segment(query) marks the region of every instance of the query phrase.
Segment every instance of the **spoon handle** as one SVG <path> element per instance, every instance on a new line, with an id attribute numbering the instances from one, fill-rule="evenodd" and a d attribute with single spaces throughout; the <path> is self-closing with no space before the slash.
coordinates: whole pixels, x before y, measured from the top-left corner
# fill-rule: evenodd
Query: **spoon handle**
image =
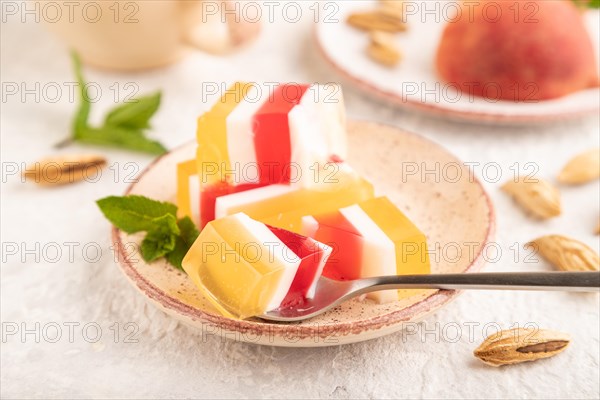
<path id="1" fill-rule="evenodd" d="M 540 290 L 586 292 L 600 292 L 600 272 L 512 272 L 510 273 L 472 273 L 450 274 L 412 275 L 386 276 L 362 279 L 355 281 L 354 293 L 365 293 L 377 290 L 412 288 L 429 289 L 442 289 L 459 290 L 472 289 L 495 290 Z"/>

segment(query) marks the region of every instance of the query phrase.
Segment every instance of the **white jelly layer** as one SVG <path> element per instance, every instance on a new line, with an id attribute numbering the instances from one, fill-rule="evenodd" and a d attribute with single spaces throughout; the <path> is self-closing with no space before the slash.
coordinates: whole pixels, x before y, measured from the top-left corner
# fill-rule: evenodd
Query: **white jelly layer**
<path id="1" fill-rule="evenodd" d="M 363 245 L 361 276 L 366 277 L 389 275 L 397 275 L 396 262 L 395 244 L 379 227 L 359 205 L 354 205 L 339 210 L 342 214 L 354 227 L 362 235 Z M 381 291 L 368 294 L 368 296 L 381 303 L 393 301 L 398 299 L 397 291 Z"/>
<path id="2" fill-rule="evenodd" d="M 262 105 L 268 95 L 265 90 L 252 86 L 244 98 L 227 117 L 226 121 L 228 153 L 232 170 L 236 171 L 231 182 L 235 185 L 247 183 L 257 183 L 259 180 L 258 168 L 254 141 L 253 122 L 253 117 Z"/>
<path id="3" fill-rule="evenodd" d="M 232 213 L 232 210 L 239 210 L 239 208 L 245 206 L 268 199 L 286 194 L 296 190 L 296 189 L 288 185 L 278 184 L 274 185 L 271 185 L 218 197 L 216 200 L 215 211 L 215 218 L 220 218 L 228 215 Z"/>
<path id="4" fill-rule="evenodd" d="M 262 251 L 269 251 L 269 261 L 272 261 L 274 265 L 283 265 L 283 273 L 277 285 L 275 292 L 268 302 L 267 311 L 278 308 L 288 292 L 299 267 L 301 260 L 264 224 L 254 220 L 241 212 L 232 216 L 237 219 L 242 228 L 252 234 L 255 239 L 257 244 L 261 246 Z"/>

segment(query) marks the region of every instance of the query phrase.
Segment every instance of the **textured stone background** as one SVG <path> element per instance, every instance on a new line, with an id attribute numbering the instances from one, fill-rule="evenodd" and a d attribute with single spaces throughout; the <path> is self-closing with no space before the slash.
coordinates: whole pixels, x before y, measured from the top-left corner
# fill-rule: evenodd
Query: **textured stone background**
<path id="1" fill-rule="evenodd" d="M 1 392 L 3 398 L 181 398 L 190 397 L 213 398 L 289 397 L 298 398 L 386 398 L 423 397 L 434 398 L 596 398 L 600 397 L 599 346 L 599 296 L 592 294 L 501 292 L 468 292 L 409 331 L 368 342 L 328 348 L 300 349 L 263 347 L 226 340 L 189 329 L 154 309 L 129 285 L 114 264 L 110 249 L 109 226 L 94 206 L 94 199 L 124 192 L 128 161 L 143 168 L 152 158 L 119 151 L 103 151 L 118 172 L 106 170 L 99 182 L 46 190 L 22 183 L 18 176 L 4 176 L 9 163 L 31 162 L 52 153 L 52 145 L 66 136 L 74 106 L 64 94 L 58 103 L 11 97 L 2 102 L 0 148 L 3 165 L 1 204 L 3 246 L 15 242 L 20 248 L 48 250 L 37 263 L 33 254 L 10 255 L 3 247 L 1 273 L 1 316 L 3 327 L 1 350 Z M 238 78 L 259 81 L 334 81 L 336 77 L 321 60 L 310 39 L 311 17 L 293 25 L 280 21 L 268 26 L 257 44 L 236 55 L 222 59 L 195 53 L 171 68 L 134 75 L 109 74 L 87 69 L 87 79 L 100 83 L 105 90 L 113 83 L 138 82 L 142 93 L 161 88 L 164 92 L 163 104 L 155 120 L 154 135 L 171 148 L 193 138 L 196 116 L 206 108 L 200 97 L 201 81 L 230 82 Z M 599 117 L 565 123 L 519 128 L 460 124 L 404 112 L 369 99 L 345 86 L 348 113 L 352 116 L 388 122 L 438 141 L 466 162 L 497 162 L 501 167 L 503 181 L 512 177 L 511 165 L 530 161 L 539 165 L 539 176 L 552 178 L 572 154 L 599 144 Z M 550 222 L 536 223 L 524 216 L 498 189 L 499 185 L 476 168 L 495 202 L 498 219 L 497 241 L 502 256 L 487 267 L 487 271 L 550 270 L 544 261 L 525 263 L 526 252 L 513 249 L 538 235 L 556 232 L 571 235 L 598 249 L 598 237 L 592 234 L 599 216 L 599 183 L 563 190 L 564 214 Z M 49 83 L 73 81 L 67 49 L 37 23 L 22 24 L 13 19 L 1 26 L 1 73 L 3 82 Z M 532 364 L 494 370 L 473 359 L 472 350 L 482 341 L 485 328 L 521 326 L 528 323 L 568 332 L 574 337 L 571 347 L 561 356 Z M 38 332 L 54 338 L 53 322 L 61 326 L 62 336 L 55 344 L 31 334 L 4 335 L 12 327 L 35 329 L 35 323 L 41 324 Z M 94 108 L 93 119 L 98 121 L 113 101 L 105 94 Z M 91 246 L 86 260 L 81 248 L 87 243 L 98 243 L 103 252 L 98 261 Z M 96 334 L 94 326 L 82 329 L 86 323 L 95 323 L 103 330 L 97 343 L 90 343 Z M 137 327 L 133 343 L 125 342 L 126 327 Z M 79 243 L 71 260 L 65 242 Z M 54 262 L 53 243 L 58 243 L 63 255 Z M 72 342 L 66 323 L 75 323 Z M 74 146 L 68 151 L 89 150 Z"/>

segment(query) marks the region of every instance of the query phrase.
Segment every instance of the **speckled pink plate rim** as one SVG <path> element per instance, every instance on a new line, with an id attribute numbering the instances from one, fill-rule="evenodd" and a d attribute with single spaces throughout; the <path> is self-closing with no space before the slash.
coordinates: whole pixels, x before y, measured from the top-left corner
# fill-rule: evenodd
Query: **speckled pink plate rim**
<path id="1" fill-rule="evenodd" d="M 439 290 L 422 300 L 403 309 L 384 315 L 372 317 L 358 322 L 311 326 L 280 323 L 273 323 L 231 319 L 220 315 L 212 314 L 190 306 L 170 296 L 159 288 L 153 285 L 137 271 L 133 263 L 127 256 L 127 251 L 121 239 L 120 230 L 113 226 L 112 231 L 112 241 L 116 248 L 116 253 L 121 268 L 129 280 L 145 295 L 166 309 L 171 310 L 192 320 L 204 322 L 223 330 L 235 332 L 255 334 L 263 334 L 267 333 L 278 336 L 294 337 L 299 339 L 312 338 L 329 338 L 333 335 L 356 335 L 366 331 L 376 331 L 393 324 L 419 319 L 436 310 L 456 297 L 461 292 L 453 290 Z M 484 243 L 488 243 L 493 239 L 495 232 L 495 211 L 492 201 L 479 180 L 475 178 L 472 182 L 479 186 L 489 209 L 489 223 Z M 484 245 L 482 250 L 477 254 L 473 261 L 463 272 L 477 272 L 486 264 L 482 252 Z M 368 122 L 375 125 L 388 126 L 425 141 L 445 152 L 451 154 L 442 146 L 422 136 L 379 122 Z M 138 177 L 139 179 L 171 152 L 158 157 L 143 170 Z M 125 190 L 125 195 L 130 194 L 137 183 L 133 183 Z M 187 145 L 185 144 L 171 151 Z"/>

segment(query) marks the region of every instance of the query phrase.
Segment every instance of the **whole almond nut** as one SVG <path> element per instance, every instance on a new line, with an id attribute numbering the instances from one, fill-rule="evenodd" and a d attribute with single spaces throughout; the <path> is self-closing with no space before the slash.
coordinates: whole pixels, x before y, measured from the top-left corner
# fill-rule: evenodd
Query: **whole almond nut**
<path id="1" fill-rule="evenodd" d="M 560 215 L 561 211 L 560 194 L 559 190 L 547 181 L 537 178 L 529 178 L 521 176 L 517 180 L 507 182 L 502 186 L 502 190 L 512 196 L 517 203 L 527 211 L 538 218 L 545 219 L 551 218 Z"/>
<path id="2" fill-rule="evenodd" d="M 351 14 L 347 19 L 347 23 L 352 26 L 359 29 L 369 31 L 375 30 L 395 33 L 396 32 L 401 32 L 406 30 L 406 24 L 397 16 L 379 10 L 373 11 L 363 12 Z"/>
<path id="3" fill-rule="evenodd" d="M 391 16 L 397 18 L 402 19 L 404 14 L 403 5 L 403 1 L 399 0 L 380 0 L 379 5 L 380 3 L 379 11 L 383 13 Z"/>
<path id="4" fill-rule="evenodd" d="M 370 31 L 369 37 L 372 43 L 380 46 L 392 48 L 396 48 L 396 43 L 394 34 L 388 32 L 382 31 Z"/>
<path id="5" fill-rule="evenodd" d="M 600 178 L 600 148 L 596 148 L 579 154 L 573 158 L 567 163 L 558 176 L 558 181 L 567 184 L 583 184 Z"/>
<path id="6" fill-rule="evenodd" d="M 569 335 L 556 331 L 540 329 L 516 328 L 517 329 L 504 330 L 490 336 L 474 351 L 474 355 L 485 363 L 496 367 L 530 361 L 534 361 L 545 358 L 551 357 L 565 350 L 570 343 L 570 339 Z"/>
<path id="7" fill-rule="evenodd" d="M 370 57 L 381 64 L 391 67 L 396 66 L 401 59 L 401 54 L 395 43 L 393 35 L 387 32 L 379 31 L 371 31 L 370 36 L 371 42 L 367 50 Z"/>
<path id="8" fill-rule="evenodd" d="M 535 252 L 539 252 L 540 255 L 559 269 L 565 271 L 600 271 L 600 259 L 597 253 L 587 245 L 581 242 L 571 238 L 559 235 L 548 235 L 536 239 L 526 244 L 533 248 Z"/>
<path id="9" fill-rule="evenodd" d="M 33 164 L 27 166 L 26 170 L 23 172 L 23 176 L 26 180 L 31 181 L 43 186 L 55 186 L 68 184 L 80 181 L 90 177 L 95 177 L 98 171 L 106 165 L 106 160 L 103 156 L 86 154 L 80 154 L 78 155 L 66 155 L 43 159 Z"/>
<path id="10" fill-rule="evenodd" d="M 403 0 L 379 0 L 379 5 L 382 7 L 388 7 L 397 9 L 402 10 L 404 2 Z"/>

